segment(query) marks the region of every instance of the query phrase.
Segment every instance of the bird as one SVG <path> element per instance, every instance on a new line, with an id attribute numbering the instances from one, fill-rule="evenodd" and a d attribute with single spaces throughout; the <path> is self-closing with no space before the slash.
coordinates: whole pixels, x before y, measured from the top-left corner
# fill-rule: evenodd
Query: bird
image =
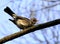
<path id="1" fill-rule="evenodd" d="M 25 29 L 35 25 L 37 21 L 37 20 L 38 19 L 34 18 L 29 19 L 25 17 L 19 16 L 12 11 L 9 7 L 6 7 L 4 10 L 4 12 L 8 13 L 13 19 L 9 19 L 10 21 L 14 23 L 17 27 L 21 29 Z"/>

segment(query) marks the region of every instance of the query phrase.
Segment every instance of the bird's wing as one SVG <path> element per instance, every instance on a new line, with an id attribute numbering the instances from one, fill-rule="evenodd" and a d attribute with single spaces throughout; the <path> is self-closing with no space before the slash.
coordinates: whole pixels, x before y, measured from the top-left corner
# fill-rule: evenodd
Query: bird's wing
<path id="1" fill-rule="evenodd" d="M 17 24 L 15 22 L 15 20 L 9 19 L 9 20 L 15 24 L 16 26 Z"/>
<path id="2" fill-rule="evenodd" d="M 11 19 L 9 19 L 11 22 L 15 24 L 18 28 L 23 29 L 24 29 L 24 26 L 20 25 L 17 25 L 16 21 Z"/>

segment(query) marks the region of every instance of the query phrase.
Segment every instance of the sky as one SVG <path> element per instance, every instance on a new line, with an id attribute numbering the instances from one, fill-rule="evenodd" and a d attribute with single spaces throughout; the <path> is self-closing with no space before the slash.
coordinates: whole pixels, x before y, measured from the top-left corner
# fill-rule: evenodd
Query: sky
<path id="1" fill-rule="evenodd" d="M 12 17 L 8 15 L 8 14 L 4 12 L 4 7 L 5 9 L 8 5 L 9 8 L 12 8 L 10 9 L 18 15 L 21 16 L 28 18 L 30 18 L 30 10 L 33 9 L 35 10 L 35 16 L 32 17 L 34 17 L 39 21 L 35 24 L 40 24 L 51 21 L 56 19 L 60 19 L 60 10 L 59 6 L 60 6 L 59 4 L 53 7 L 49 8 L 46 9 L 46 8 L 44 7 L 54 5 L 54 4 L 59 3 L 59 1 L 57 2 L 52 2 L 54 3 L 40 0 L 0 0 L 0 38 L 2 38 L 11 34 L 15 33 L 19 31 L 21 31 L 21 29 L 20 29 L 14 24 L 10 21 L 8 20 L 11 19 L 12 19 Z M 57 44 L 55 43 L 60 44 L 60 32 L 59 28 L 60 30 L 60 25 L 55 25 L 57 26 L 51 26 L 53 27 L 46 28 L 42 30 L 38 30 L 36 31 L 25 35 L 17 38 L 13 40 L 9 41 L 3 44 L 29 44 L 27 43 L 32 44 Z M 32 5 L 36 4 L 35 5 L 35 6 Z M 43 8 L 43 9 L 42 10 L 42 8 Z M 44 9 L 44 8 L 45 8 L 45 9 Z"/>

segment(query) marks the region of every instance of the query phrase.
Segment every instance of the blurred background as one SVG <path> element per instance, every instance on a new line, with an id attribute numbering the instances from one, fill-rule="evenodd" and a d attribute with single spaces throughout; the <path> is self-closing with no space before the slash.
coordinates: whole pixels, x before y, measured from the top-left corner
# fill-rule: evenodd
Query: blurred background
<path id="1" fill-rule="evenodd" d="M 21 31 L 21 29 L 20 29 L 14 24 L 10 21 L 7 19 L 12 19 L 12 17 L 8 15 L 8 14 L 4 12 L 4 7 L 5 9 L 8 5 L 9 8 L 12 8 L 10 9 L 18 15 L 21 16 L 28 18 L 36 17 L 35 18 L 39 21 L 35 24 L 40 24 L 51 21 L 56 19 L 60 19 L 60 7 L 59 9 L 60 5 L 60 1 L 58 0 L 0 0 L 0 39 L 8 35 L 15 33 L 19 31 Z M 42 30 L 38 30 L 36 31 L 25 35 L 17 38 L 13 40 L 9 41 L 3 44 L 60 44 L 60 24 L 58 25 L 47 28 L 46 28 Z M 31 15 L 31 10 L 35 11 L 34 12 L 34 15 Z"/>

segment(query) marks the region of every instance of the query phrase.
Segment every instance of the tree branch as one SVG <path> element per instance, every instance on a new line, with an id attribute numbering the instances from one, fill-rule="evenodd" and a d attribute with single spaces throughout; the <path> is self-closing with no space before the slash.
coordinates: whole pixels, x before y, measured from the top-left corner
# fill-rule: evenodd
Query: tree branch
<path id="1" fill-rule="evenodd" d="M 60 5 L 60 1 L 59 3 L 53 4 L 49 6 L 44 6 L 46 7 L 41 8 L 41 10 L 50 8 L 54 7 L 58 5 Z"/>
<path id="2" fill-rule="evenodd" d="M 13 34 L 7 36 L 1 39 L 0 40 L 0 44 L 1 44 L 14 39 L 18 37 L 20 37 L 31 32 L 33 32 L 37 30 L 41 30 L 41 29 L 45 28 L 59 24 L 60 24 L 60 19 L 56 19 L 56 20 L 45 23 L 36 25 L 37 26 L 33 26 L 23 30 L 24 31 L 20 31 Z"/>

